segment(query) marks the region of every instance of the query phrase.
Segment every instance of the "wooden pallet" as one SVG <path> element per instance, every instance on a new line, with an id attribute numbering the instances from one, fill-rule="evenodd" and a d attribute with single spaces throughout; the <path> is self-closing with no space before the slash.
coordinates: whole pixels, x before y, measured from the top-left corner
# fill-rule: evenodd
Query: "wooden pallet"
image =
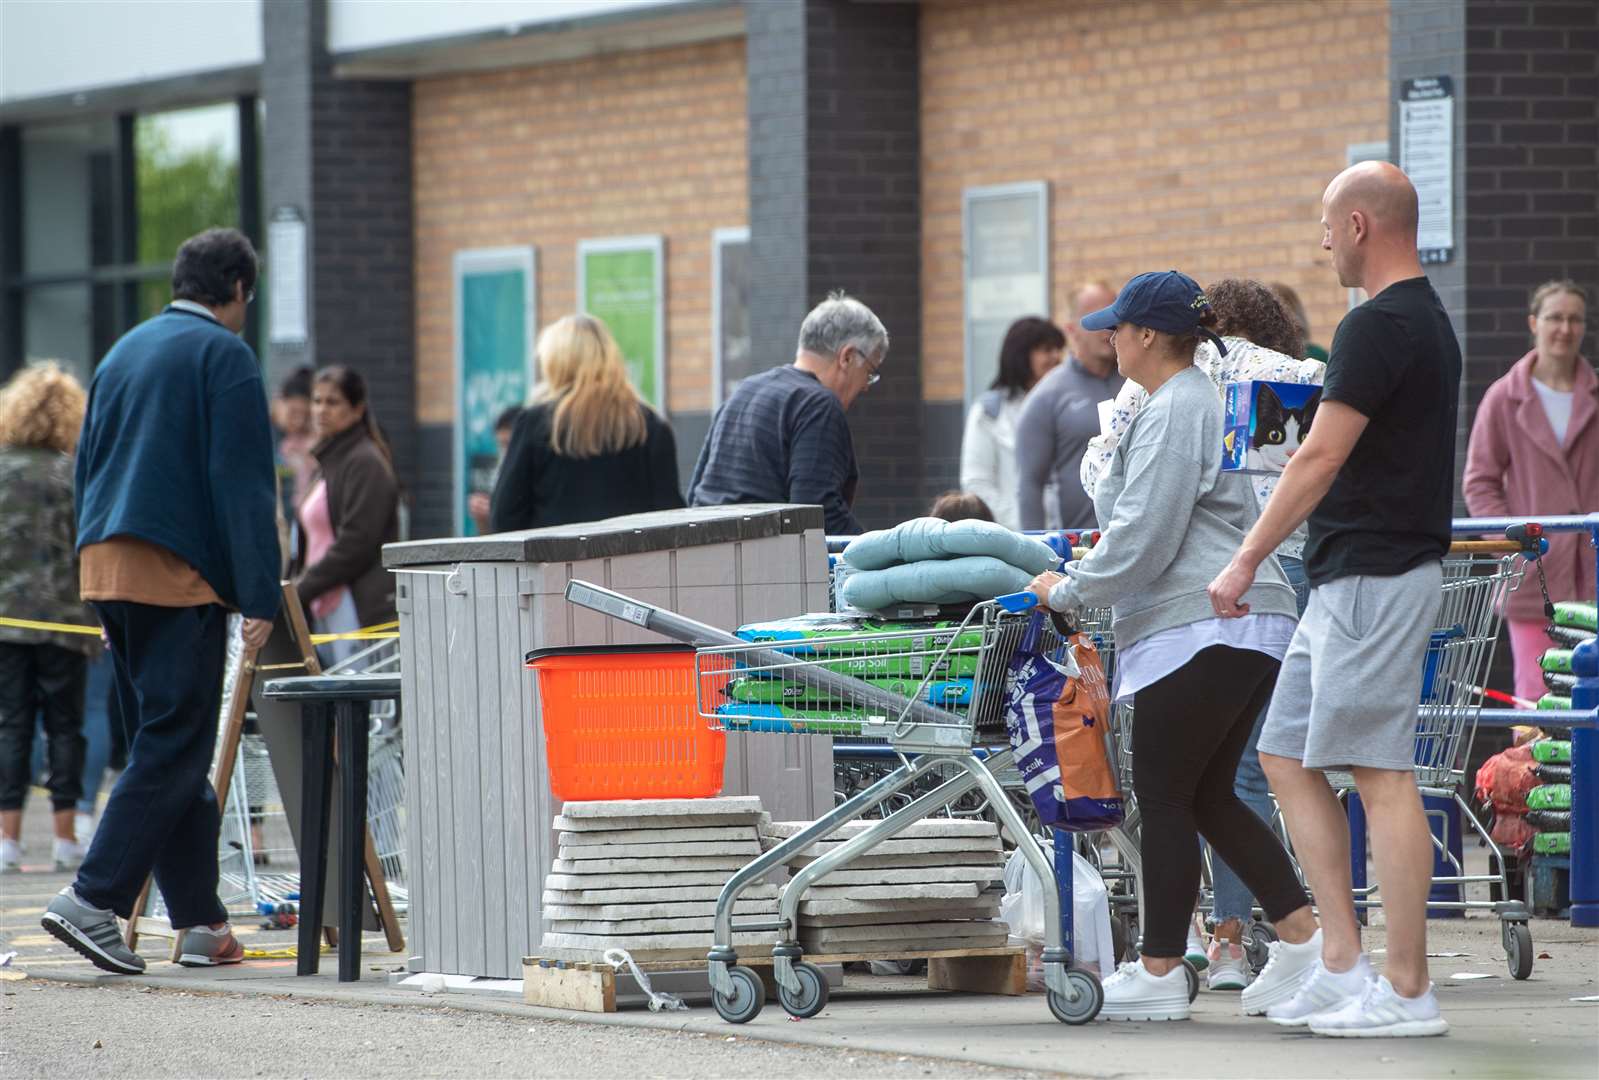
<path id="1" fill-rule="evenodd" d="M 928 961 L 927 976 L 929 989 L 1018 996 L 1026 992 L 1026 961 L 1023 949 L 1011 945 L 984 948 L 933 950 L 898 949 L 892 952 L 808 954 L 803 959 L 816 964 L 923 959 Z M 528 1004 L 588 1012 L 615 1012 L 618 973 L 607 963 L 548 959 L 531 955 L 523 958 L 524 1001 Z M 639 961 L 639 969 L 649 974 L 703 972 L 707 966 L 705 961 Z M 740 963 L 758 969 L 767 985 L 769 1001 L 776 993 L 770 971 L 771 955 L 740 956 Z"/>

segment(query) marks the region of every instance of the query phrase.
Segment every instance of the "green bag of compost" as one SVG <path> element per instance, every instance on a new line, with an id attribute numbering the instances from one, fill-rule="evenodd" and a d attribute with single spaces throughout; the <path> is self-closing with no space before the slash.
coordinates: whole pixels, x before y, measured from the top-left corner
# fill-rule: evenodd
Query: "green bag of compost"
<path id="1" fill-rule="evenodd" d="M 1571 806 L 1571 784 L 1545 784 L 1534 788 L 1527 794 L 1527 805 L 1529 809 L 1546 810 L 1568 810 Z"/>

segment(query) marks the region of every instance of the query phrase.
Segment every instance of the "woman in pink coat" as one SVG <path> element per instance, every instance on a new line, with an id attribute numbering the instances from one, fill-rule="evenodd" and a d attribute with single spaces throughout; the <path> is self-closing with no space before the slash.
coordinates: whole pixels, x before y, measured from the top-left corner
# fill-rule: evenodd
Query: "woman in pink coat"
<path id="1" fill-rule="evenodd" d="M 1586 292 L 1571 280 L 1547 282 L 1532 293 L 1529 322 L 1536 346 L 1489 388 L 1478 409 L 1469 444 L 1463 487 L 1469 511 L 1476 516 L 1509 516 L 1526 518 L 1599 512 L 1599 377 L 1579 350 L 1586 330 Z M 1540 592 L 1531 576 L 1507 599 L 1506 612 L 1514 658 L 1516 695 L 1535 700 L 1545 692 L 1538 658 L 1550 646 Z M 1550 552 L 1543 560 L 1552 599 L 1595 599 L 1595 553 L 1586 534 L 1564 533 L 1550 536 Z"/>

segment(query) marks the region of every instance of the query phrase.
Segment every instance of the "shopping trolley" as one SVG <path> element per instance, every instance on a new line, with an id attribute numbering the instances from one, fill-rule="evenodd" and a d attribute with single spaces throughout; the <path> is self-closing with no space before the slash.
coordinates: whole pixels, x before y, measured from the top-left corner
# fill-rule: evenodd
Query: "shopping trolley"
<path id="1" fill-rule="evenodd" d="M 737 871 L 723 888 L 717 902 L 708 974 L 715 1009 L 728 1022 L 748 1023 L 764 1005 L 763 981 L 750 967 L 738 965 L 733 934 L 778 932 L 772 954 L 780 1004 L 794 1017 L 812 1017 L 826 1005 L 828 986 L 820 967 L 804 962 L 797 931 L 799 903 L 807 889 L 822 877 L 973 790 L 980 790 L 1041 881 L 1055 881 L 1055 870 L 1006 794 L 1000 778 L 1013 768 L 1010 748 L 982 754 L 984 740 L 1005 744 L 1004 709 L 1008 665 L 1032 616 L 990 602 L 976 605 L 958 627 L 852 635 L 819 641 L 753 643 L 600 587 L 574 579 L 565 592 L 571 602 L 695 646 L 698 702 L 706 721 L 728 732 L 829 735 L 889 745 L 900 757 L 897 767 Z M 1096 974 L 1071 968 L 1069 904 L 1064 922 L 1058 891 L 1046 888 L 1044 965 L 1047 1005 L 1066 1024 L 1086 1024 L 1098 1014 L 1104 996 Z M 776 921 L 732 923 L 733 906 L 746 887 L 919 782 L 945 770 L 956 773 L 800 868 L 782 889 Z M 801 689 L 798 707 L 762 706 L 738 700 L 726 692 L 734 680 L 777 680 Z M 863 679 L 868 676 L 896 678 L 909 692 L 893 693 Z"/>
<path id="2" fill-rule="evenodd" d="M 1433 886 L 1454 886 L 1460 890 L 1458 900 L 1428 898 L 1429 909 L 1490 911 L 1499 917 L 1508 969 L 1517 980 L 1529 978 L 1535 957 L 1529 923 L 1530 913 L 1523 901 L 1511 898 L 1505 856 L 1460 791 L 1475 735 L 1484 686 L 1498 639 L 1503 600 L 1522 580 L 1527 559 L 1521 552 L 1503 554 L 1504 542 L 1457 542 L 1443 563 L 1443 580 L 1439 611 L 1424 660 L 1422 689 L 1415 738 L 1415 774 L 1420 794 L 1452 801 L 1466 825 L 1487 847 L 1497 870 L 1486 874 L 1468 874 L 1450 844 L 1451 817 L 1443 810 L 1430 808 L 1425 813 L 1439 824 L 1431 839 L 1438 859 L 1453 872 L 1432 877 Z M 1355 903 L 1358 911 L 1382 907 L 1377 885 L 1355 888 Z M 1351 774 L 1332 772 L 1327 777 L 1342 800 L 1356 790 Z M 1502 900 L 1467 898 L 1465 887 L 1485 884 L 1495 888 Z"/>
<path id="3" fill-rule="evenodd" d="M 1449 814 L 1434 808 L 1426 813 L 1440 825 L 1431 842 L 1451 873 L 1433 876 L 1432 885 L 1460 887 L 1460 900 L 1428 899 L 1429 909 L 1491 911 L 1500 918 L 1508 968 L 1517 980 L 1529 977 L 1534 957 L 1527 908 L 1521 900 L 1472 900 L 1463 891 L 1470 885 L 1496 886 L 1499 897 L 1510 897 L 1504 854 L 1460 792 L 1482 702 L 1481 689 L 1494 654 L 1503 597 L 1523 579 L 1527 545 L 1497 541 L 1456 543 L 1444 563 L 1440 606 L 1425 656 L 1415 738 L 1415 771 L 1420 794 L 1454 801 L 1465 825 L 1487 845 L 1497 872 L 1469 875 L 1452 851 Z M 1101 869 L 1112 892 L 1112 904 L 1122 925 L 1142 915 L 1142 879 L 1138 845 L 1140 820 L 1133 780 L 1132 727 L 1135 715 L 1130 706 L 1114 706 L 1109 729 L 1126 810 L 1123 823 L 1109 834 L 1124 870 Z M 1276 933 L 1268 924 L 1256 919 L 1249 928 L 1243 943 L 1252 966 L 1258 970 Z M 1103 656 L 1115 657 L 1108 609 L 1086 612 L 1081 623 L 1097 637 Z M 1358 911 L 1381 907 L 1377 884 L 1356 888 L 1354 899 Z M 1329 771 L 1328 778 L 1339 798 L 1346 801 L 1355 788 L 1352 774 Z M 1271 825 L 1291 854 L 1288 834 L 1279 810 Z M 1127 927 L 1128 941 L 1137 938 Z"/>

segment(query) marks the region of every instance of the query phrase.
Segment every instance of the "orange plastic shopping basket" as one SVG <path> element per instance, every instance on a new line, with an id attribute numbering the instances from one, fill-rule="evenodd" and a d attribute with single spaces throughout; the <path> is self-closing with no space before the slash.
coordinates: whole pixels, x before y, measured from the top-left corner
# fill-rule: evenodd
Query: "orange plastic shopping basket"
<path id="1" fill-rule="evenodd" d="M 526 655 L 527 666 L 536 673 L 552 793 L 561 800 L 710 797 L 722 791 L 726 736 L 699 714 L 695 686 L 695 652 L 690 646 L 634 645 L 626 646 L 582 646 L 536 650 Z"/>

